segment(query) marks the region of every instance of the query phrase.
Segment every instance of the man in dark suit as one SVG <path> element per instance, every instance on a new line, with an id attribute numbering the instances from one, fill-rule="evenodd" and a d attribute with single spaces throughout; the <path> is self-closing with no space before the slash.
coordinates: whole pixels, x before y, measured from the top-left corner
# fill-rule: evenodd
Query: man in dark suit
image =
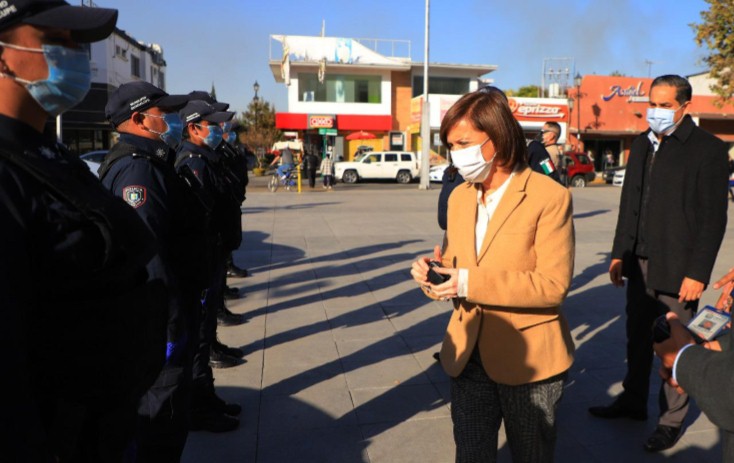
<path id="1" fill-rule="evenodd" d="M 698 301 L 709 279 L 725 230 L 727 218 L 727 152 L 723 142 L 695 125 L 691 117 L 686 114 L 693 91 L 687 80 L 679 76 L 667 75 L 656 78 L 651 86 L 647 119 L 651 128 L 633 141 L 622 193 L 609 273 L 612 283 L 619 287 L 624 285 L 622 277 L 628 278 L 626 314 L 627 350 L 627 373 L 623 382 L 624 391 L 611 405 L 591 407 L 588 412 L 600 418 L 626 417 L 638 420 L 647 420 L 647 402 L 653 353 L 651 327 L 657 316 L 672 311 L 684 323 L 688 322 L 697 308 Z M 660 417 L 655 431 L 645 444 L 645 449 L 652 452 L 671 448 L 679 437 L 688 406 L 688 395 L 679 395 L 665 383 L 660 392 Z"/>

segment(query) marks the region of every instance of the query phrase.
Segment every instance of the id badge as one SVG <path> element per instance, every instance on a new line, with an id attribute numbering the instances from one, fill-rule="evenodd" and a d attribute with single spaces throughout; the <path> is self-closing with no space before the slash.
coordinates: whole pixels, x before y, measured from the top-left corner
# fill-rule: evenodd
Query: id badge
<path id="1" fill-rule="evenodd" d="M 728 313 L 720 311 L 711 306 L 706 306 L 696 314 L 687 326 L 688 329 L 705 341 L 709 341 L 717 337 L 720 332 L 724 329 L 731 319 Z"/>

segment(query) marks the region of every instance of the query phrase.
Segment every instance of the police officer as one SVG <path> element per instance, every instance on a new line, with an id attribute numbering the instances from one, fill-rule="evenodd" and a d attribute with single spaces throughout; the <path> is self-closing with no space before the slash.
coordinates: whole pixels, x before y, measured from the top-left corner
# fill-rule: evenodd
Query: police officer
<path id="1" fill-rule="evenodd" d="M 194 355 L 191 418 L 191 429 L 204 429 L 215 432 L 225 432 L 236 428 L 239 422 L 234 416 L 240 414 L 241 408 L 238 404 L 226 404 L 215 394 L 210 359 L 213 366 L 228 367 L 243 363 L 239 359 L 223 354 L 214 359 L 211 347 L 216 340 L 217 310 L 224 305 L 223 293 L 225 251 L 234 237 L 227 234 L 231 207 L 230 196 L 219 168 L 219 157 L 214 151 L 222 139 L 222 130 L 219 124 L 232 118 L 232 113 L 218 111 L 203 100 L 191 100 L 179 113 L 184 123 L 188 139 L 179 145 L 175 164 L 178 171 L 188 169 L 195 174 L 203 187 L 198 191 L 213 206 L 208 236 L 209 247 L 207 251 L 211 258 L 210 276 L 203 304 L 203 310 L 199 333 L 199 344 Z"/>
<path id="2" fill-rule="evenodd" d="M 226 165 L 238 179 L 234 186 L 234 195 L 242 195 L 242 202 L 245 198 L 245 189 L 249 182 L 247 160 L 246 153 L 237 147 L 237 136 L 235 130 L 238 126 L 234 118 L 221 124 L 223 131 L 223 143 L 218 147 L 218 151 L 224 158 Z M 199 90 L 190 92 L 189 95 L 192 100 L 199 99 L 207 102 L 219 111 L 227 111 L 229 104 L 224 102 L 219 102 L 207 92 Z M 227 257 L 227 277 L 244 278 L 249 275 L 247 270 L 239 267 L 233 261 L 232 252 Z M 224 311 L 219 313 L 218 320 L 220 325 L 229 326 L 242 323 L 238 316 L 227 311 L 226 306 Z M 225 298 L 236 299 L 239 295 L 239 291 L 233 288 L 226 287 Z M 227 145 L 233 149 L 226 149 Z"/>
<path id="3" fill-rule="evenodd" d="M 152 236 L 133 210 L 107 192 L 83 163 L 56 143 L 52 133 L 43 132 L 49 117 L 58 115 L 81 102 L 90 87 L 91 75 L 88 54 L 79 44 L 105 39 L 113 30 L 118 16 L 115 9 L 73 7 L 61 0 L 8 0 L 0 2 L 0 224 L 0 289 L 3 318 L 0 327 L 0 348 L 3 353 L 3 392 L 0 404 L 0 446 L 3 461 L 120 461 L 134 430 L 136 404 L 143 392 L 149 388 L 162 366 L 165 343 L 155 324 L 165 307 L 155 296 L 160 286 L 149 281 L 145 267 L 155 252 Z"/>
<path id="4" fill-rule="evenodd" d="M 196 277 L 203 264 L 203 256 L 191 255 L 205 246 L 206 211 L 173 168 L 174 148 L 181 142 L 183 125 L 177 112 L 188 102 L 188 95 L 170 95 L 144 80 L 121 85 L 109 98 L 105 110 L 106 117 L 121 136 L 119 141 L 108 153 L 99 170 L 99 177 L 105 187 L 130 205 L 153 233 L 159 253 L 147 266 L 150 278 L 163 280 L 168 291 L 168 310 L 166 334 L 166 358 L 164 366 L 154 385 L 142 398 L 139 406 L 135 445 L 131 452 L 137 462 L 179 462 L 188 434 L 188 419 L 193 351 L 198 335 L 199 298 L 206 285 L 204 279 Z"/>

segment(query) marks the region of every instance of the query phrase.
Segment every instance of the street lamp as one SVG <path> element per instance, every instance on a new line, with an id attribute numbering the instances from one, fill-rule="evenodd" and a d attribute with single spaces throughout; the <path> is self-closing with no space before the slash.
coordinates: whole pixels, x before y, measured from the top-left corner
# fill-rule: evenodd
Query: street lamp
<path id="1" fill-rule="evenodd" d="M 581 93 L 580 89 L 582 77 L 578 71 L 574 78 L 574 82 L 576 87 L 577 93 L 577 125 L 578 129 L 577 136 L 579 143 L 581 140 L 581 124 L 580 120 L 581 110 Z"/>
<path id="2" fill-rule="evenodd" d="M 255 125 L 257 128 L 258 120 L 258 105 L 259 99 L 258 94 L 260 87 L 260 86 L 256 80 L 253 86 L 253 87 L 255 94 L 253 98 L 254 107 L 255 115 Z"/>

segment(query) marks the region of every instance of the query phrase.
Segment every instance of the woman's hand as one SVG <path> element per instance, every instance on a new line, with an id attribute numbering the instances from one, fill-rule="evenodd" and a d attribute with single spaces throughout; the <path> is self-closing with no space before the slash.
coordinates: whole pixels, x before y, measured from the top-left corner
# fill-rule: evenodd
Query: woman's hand
<path id="1" fill-rule="evenodd" d="M 429 268 L 429 262 L 432 260 L 436 261 L 440 263 L 442 260 L 441 253 L 441 249 L 439 246 L 435 246 L 434 251 L 434 258 L 424 257 L 417 260 L 411 265 L 411 274 L 416 282 L 420 285 L 420 286 L 430 288 L 430 283 L 427 276 Z"/>
<path id="2" fill-rule="evenodd" d="M 451 278 L 439 285 L 429 284 L 431 292 L 443 300 L 447 300 L 458 297 L 458 269 L 450 268 L 434 268 L 434 271 L 442 275 L 447 275 Z"/>

